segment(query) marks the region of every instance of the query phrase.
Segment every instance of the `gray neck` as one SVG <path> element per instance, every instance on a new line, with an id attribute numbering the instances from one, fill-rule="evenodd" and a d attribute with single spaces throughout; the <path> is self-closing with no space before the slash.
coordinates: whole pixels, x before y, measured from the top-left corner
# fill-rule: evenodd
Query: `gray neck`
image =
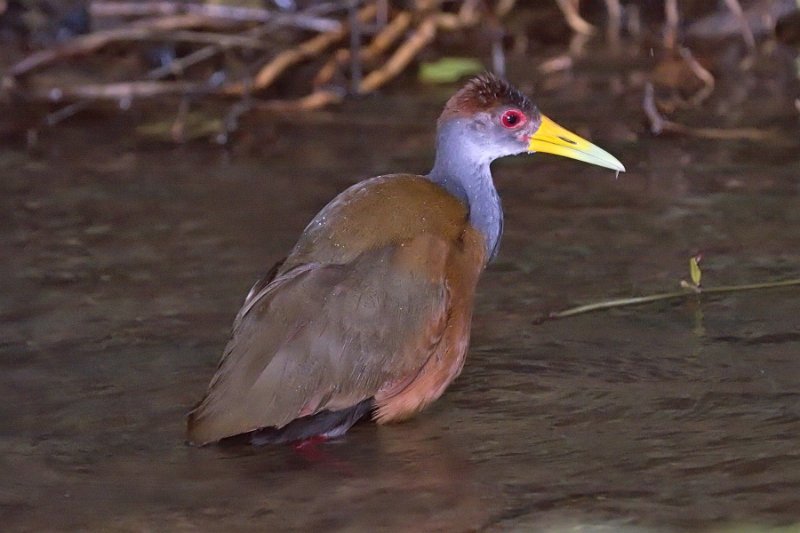
<path id="1" fill-rule="evenodd" d="M 435 165 L 427 177 L 461 200 L 469 209 L 469 223 L 482 234 L 486 243 L 487 263 L 495 257 L 498 251 L 503 228 L 503 215 L 501 202 L 493 182 L 490 167 L 492 159 L 485 155 L 486 151 L 468 140 L 474 137 L 474 131 L 471 136 L 465 134 L 463 123 L 456 119 L 441 125 L 438 133 Z"/>

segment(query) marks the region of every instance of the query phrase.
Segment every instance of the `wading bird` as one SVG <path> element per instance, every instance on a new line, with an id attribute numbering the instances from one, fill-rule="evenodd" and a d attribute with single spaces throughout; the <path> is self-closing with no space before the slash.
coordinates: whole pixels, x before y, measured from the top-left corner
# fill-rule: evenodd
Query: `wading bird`
<path id="1" fill-rule="evenodd" d="M 448 101 L 438 121 L 436 155 L 432 170 L 426 175 L 398 174 L 375 177 L 356 184 L 335 197 L 308 225 L 289 256 L 251 289 L 235 319 L 232 336 L 206 394 L 188 417 L 188 441 L 199 446 L 244 433 L 255 444 L 340 436 L 368 413 L 378 424 L 408 419 L 436 400 L 460 373 L 467 353 L 474 296 L 479 276 L 497 253 L 503 227 L 503 212 L 490 170 L 492 160 L 521 153 L 548 152 L 624 172 L 623 165 L 608 153 L 552 122 L 523 94 L 503 80 L 488 74 L 473 78 Z"/>

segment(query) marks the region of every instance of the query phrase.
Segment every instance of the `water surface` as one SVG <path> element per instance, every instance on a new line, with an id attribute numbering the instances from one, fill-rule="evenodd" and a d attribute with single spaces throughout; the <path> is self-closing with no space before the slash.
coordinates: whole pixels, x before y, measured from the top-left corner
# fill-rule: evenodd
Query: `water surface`
<path id="1" fill-rule="evenodd" d="M 0 450 L 3 456 L 0 511 L 5 530 L 167 530 L 510 531 L 587 525 L 690 531 L 728 524 L 786 525 L 800 522 L 800 310 L 798 289 L 747 292 L 633 307 L 537 324 L 537 316 L 578 303 L 670 290 L 688 275 L 688 257 L 701 251 L 707 286 L 800 277 L 800 148 L 797 122 L 781 89 L 755 79 L 746 95 L 733 91 L 714 105 L 736 107 L 730 125 L 769 125 L 783 140 L 774 143 L 649 137 L 643 130 L 635 72 L 608 72 L 588 64 L 566 81 L 527 81 L 547 114 L 617 155 L 630 171 L 616 180 L 612 172 L 549 156 L 521 157 L 494 165 L 506 213 L 506 231 L 500 256 L 480 281 L 469 357 L 463 375 L 430 410 L 408 423 L 385 427 L 364 424 L 312 453 L 298 454 L 289 447 L 196 449 L 183 446 L 184 414 L 202 394 L 224 346 L 234 314 L 251 283 L 290 248 L 307 221 L 338 191 L 366 176 L 396 171 L 426 172 L 432 160 L 433 121 L 451 88 L 422 90 L 407 86 L 311 116 L 254 116 L 230 149 L 200 141 L 177 147 L 132 135 L 138 116 L 86 117 L 47 131 L 33 152 L 12 144 L 0 150 L 3 269 L 0 306 Z M 713 109 L 683 115 L 704 126 Z"/>

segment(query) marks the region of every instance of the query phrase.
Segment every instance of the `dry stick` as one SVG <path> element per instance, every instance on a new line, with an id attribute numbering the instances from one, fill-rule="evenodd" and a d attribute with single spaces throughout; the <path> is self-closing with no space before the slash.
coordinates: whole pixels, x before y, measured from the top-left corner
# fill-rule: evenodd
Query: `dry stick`
<path id="1" fill-rule="evenodd" d="M 169 1 L 135 2 L 113 2 L 93 1 L 89 8 L 92 17 L 156 16 L 184 14 L 197 15 L 209 19 L 227 20 L 237 22 L 268 22 L 278 25 L 293 26 L 314 31 L 323 32 L 340 29 L 341 23 L 337 20 L 308 14 L 304 12 L 298 13 L 279 13 L 263 8 L 241 7 L 208 3 L 189 3 Z"/>
<path id="2" fill-rule="evenodd" d="M 178 16 L 141 20 L 127 27 L 101 31 L 78 37 L 56 47 L 43 50 L 33 53 L 11 67 L 8 74 L 12 77 L 16 78 L 60 60 L 78 55 L 87 54 L 116 41 L 142 39 L 156 34 L 205 25 L 209 21 L 205 18 L 192 15 L 182 15 Z"/>
<path id="3" fill-rule="evenodd" d="M 480 12 L 482 0 L 463 0 L 463 1 L 459 10 L 458 15 L 462 25 L 471 25 L 477 23 L 480 18 Z"/>
<path id="4" fill-rule="evenodd" d="M 166 40 L 178 42 L 183 42 L 215 45 L 221 48 L 230 48 L 234 47 L 265 50 L 268 47 L 260 40 L 244 36 L 211 32 L 185 31 L 164 32 L 160 32 L 129 40 Z"/>
<path id="5" fill-rule="evenodd" d="M 635 4 L 630 4 L 626 6 L 627 23 L 626 29 L 630 36 L 638 41 L 641 37 L 642 31 L 642 27 L 641 14 L 639 6 Z"/>
<path id="6" fill-rule="evenodd" d="M 472 0 L 463 3 L 459 13 L 455 15 L 438 13 L 429 15 L 420 22 L 415 30 L 385 63 L 382 67 L 373 71 L 365 77 L 359 87 L 359 92 L 363 94 L 373 91 L 398 75 L 413 59 L 417 54 L 435 38 L 438 29 L 453 30 L 476 24 L 481 21 L 476 8 L 478 0 Z M 275 109 L 315 109 L 319 107 L 340 101 L 342 97 L 341 93 L 330 90 L 319 89 L 303 99 L 288 102 L 282 101 L 275 101 L 260 105 Z M 513 2 L 504 2 L 503 6 L 509 8 L 513 6 Z"/>
<path id="7" fill-rule="evenodd" d="M 436 24 L 439 30 L 453 31 L 476 25 L 481 20 L 478 8 L 479 0 L 466 0 L 461 3 L 461 7 L 457 13 L 447 13 L 439 12 L 428 16 L 436 16 Z M 498 6 L 499 9 L 504 6 Z"/>
<path id="8" fill-rule="evenodd" d="M 342 23 L 335 19 L 328 18 L 311 15 L 302 12 L 298 13 L 276 13 L 257 8 L 239 7 L 207 3 L 199 5 L 193 5 L 186 10 L 191 13 L 201 13 L 211 18 L 227 18 L 231 20 L 252 21 L 254 16 L 262 15 L 260 21 L 282 26 L 293 26 L 298 28 L 321 32 L 333 31 L 342 28 Z"/>
<path id="9" fill-rule="evenodd" d="M 351 0 L 348 15 L 348 19 L 350 30 L 350 38 L 349 42 L 350 48 L 350 91 L 355 94 L 363 76 L 360 54 L 361 45 L 362 25 L 358 19 L 356 10 L 357 0 Z M 377 12 L 377 4 L 376 6 L 376 14 Z"/>
<path id="10" fill-rule="evenodd" d="M 191 66 L 211 58 L 224 49 L 216 43 L 199 49 L 183 57 L 174 60 L 165 65 L 152 70 L 145 76 L 149 80 L 158 80 L 171 75 L 180 75 Z M 69 118 L 91 106 L 92 100 L 82 100 L 67 105 L 47 115 L 44 120 L 44 124 L 51 127 Z M 245 33 L 246 38 L 255 40 L 267 31 L 267 25 L 262 25 Z"/>
<path id="11" fill-rule="evenodd" d="M 501 18 L 508 14 L 512 10 L 516 3 L 516 0 L 500 0 L 496 3 L 495 12 L 495 16 Z"/>
<path id="12" fill-rule="evenodd" d="M 184 9 L 185 4 L 178 3 L 174 1 L 132 1 L 134 2 L 102 1 L 95 0 L 89 3 L 89 13 L 93 18 L 114 17 L 151 16 L 160 16 L 173 15 L 185 12 Z"/>
<path id="13" fill-rule="evenodd" d="M 81 100 L 83 101 L 74 102 L 66 105 L 57 110 L 46 115 L 43 121 L 46 126 L 52 127 L 69 118 L 90 107 L 92 102 L 88 100 Z"/>
<path id="14" fill-rule="evenodd" d="M 680 47 L 679 52 L 682 58 L 687 64 L 694 75 L 703 82 L 704 87 L 691 97 L 690 103 L 697 106 L 707 99 L 713 93 L 715 86 L 715 77 L 697 61 L 689 49 L 685 47 Z"/>
<path id="15" fill-rule="evenodd" d="M 574 57 L 578 57 L 582 56 L 585 52 L 586 46 L 589 42 L 592 36 L 588 35 L 579 33 L 573 33 L 570 39 L 569 46 L 569 54 Z"/>
<path id="16" fill-rule="evenodd" d="M 496 74 L 502 77 L 506 77 L 506 57 L 503 44 L 503 39 L 505 35 L 504 30 L 496 11 L 488 11 L 484 16 L 484 20 L 482 26 L 483 33 L 488 34 L 491 45 L 491 61 L 492 71 Z"/>
<path id="17" fill-rule="evenodd" d="M 658 112 L 655 102 L 654 93 L 654 87 L 652 82 L 647 82 L 644 87 L 643 110 L 649 122 L 651 134 L 660 135 L 665 129 L 665 125 L 668 121 Z"/>
<path id="18" fill-rule="evenodd" d="M 681 291 L 677 291 L 646 296 L 617 299 L 578 306 L 562 311 L 549 313 L 546 318 L 551 319 L 568 317 L 600 310 L 641 304 L 687 297 L 693 295 L 727 293 L 752 290 L 787 287 L 792 286 L 800 286 L 800 279 L 793 279 L 781 281 L 705 288 L 693 288 Z"/>
<path id="19" fill-rule="evenodd" d="M 673 50 L 677 43 L 677 34 L 680 16 L 679 15 L 677 0 L 666 0 L 665 5 L 665 20 L 664 47 L 669 50 Z"/>
<path id="20" fill-rule="evenodd" d="M 437 31 L 436 15 L 429 15 L 421 22 L 417 28 L 386 62 L 383 66 L 369 73 L 363 80 L 359 87 L 359 93 L 364 94 L 375 90 L 400 73 L 413 59 L 417 54 L 435 38 Z"/>
<path id="21" fill-rule="evenodd" d="M 187 55 L 173 60 L 168 63 L 149 72 L 146 77 L 153 80 L 163 78 L 170 75 L 182 75 L 186 69 L 210 58 L 225 50 L 225 47 L 215 44 L 201 48 Z M 262 24 L 245 32 L 245 37 L 249 39 L 261 42 L 261 38 L 269 32 L 273 27 L 269 24 Z"/>
<path id="22" fill-rule="evenodd" d="M 729 129 L 711 128 L 694 128 L 670 121 L 660 114 L 655 103 L 653 83 L 648 82 L 645 86 L 643 102 L 643 109 L 650 124 L 650 130 L 655 136 L 664 132 L 668 132 L 701 138 L 720 140 L 747 140 L 754 141 L 775 140 L 778 136 L 777 132 L 773 130 L 764 131 L 756 128 L 733 128 Z"/>
<path id="23" fill-rule="evenodd" d="M 475 25 L 480 22 L 481 18 L 477 7 L 480 2 L 476 0 L 464 2 L 458 14 L 438 13 L 428 15 L 418 24 L 416 29 L 385 63 L 383 66 L 369 73 L 364 79 L 359 88 L 361 95 L 375 90 L 397 76 L 419 53 L 426 46 L 435 39 L 438 29 L 452 31 Z M 500 7 L 511 9 L 513 2 L 506 2 Z M 498 9 L 497 14 L 503 14 Z"/>
<path id="24" fill-rule="evenodd" d="M 718 140 L 744 140 L 756 142 L 762 142 L 766 140 L 773 141 L 780 138 L 777 130 L 762 130 L 755 128 L 694 128 L 682 124 L 666 121 L 664 131 L 700 138 Z"/>
<path id="25" fill-rule="evenodd" d="M 389 4 L 388 0 L 377 0 L 376 24 L 378 28 L 383 28 L 389 21 Z"/>
<path id="26" fill-rule="evenodd" d="M 175 59 L 161 66 L 154 69 L 147 73 L 146 78 L 152 80 L 157 80 L 172 75 L 177 76 L 181 75 L 190 67 L 215 56 L 221 51 L 220 47 L 214 45 L 210 45 L 190 53 L 185 56 Z"/>
<path id="27" fill-rule="evenodd" d="M 190 107 L 190 100 L 185 96 L 181 99 L 175 121 L 173 123 L 170 129 L 170 135 L 173 141 L 177 143 L 185 141 L 186 122 L 189 115 Z"/>
<path id="28" fill-rule="evenodd" d="M 221 145 L 227 144 L 230 136 L 238 127 L 240 117 L 252 108 L 252 101 L 249 93 L 247 93 L 230 107 L 222 123 L 222 127 L 215 137 L 215 141 Z M 191 65 L 212 57 L 225 49 L 211 45 L 165 65 L 169 69 L 164 73 L 180 74 Z M 259 39 L 268 33 L 274 27 L 269 22 L 250 29 L 246 34 L 249 37 Z M 155 78 L 159 73 L 157 69 L 148 73 L 151 79 Z"/>
<path id="29" fill-rule="evenodd" d="M 348 32 L 347 28 L 343 28 L 318 35 L 290 49 L 277 54 L 270 62 L 261 68 L 254 78 L 250 90 L 262 90 L 271 85 L 285 70 L 294 65 L 316 56 L 335 43 L 345 38 Z M 364 22 L 375 16 L 376 8 L 375 4 L 370 4 L 359 10 L 357 17 L 359 21 Z M 240 95 L 244 93 L 246 88 L 244 83 L 240 82 L 231 85 L 224 90 L 225 94 L 232 95 Z"/>
<path id="30" fill-rule="evenodd" d="M 607 36 L 608 40 L 612 47 L 618 47 L 620 40 L 620 36 L 622 16 L 622 8 L 619 0 L 605 0 L 606 7 L 608 15 Z"/>
<path id="31" fill-rule="evenodd" d="M 409 26 L 412 20 L 412 15 L 408 12 L 400 12 L 374 37 L 372 41 L 366 48 L 361 51 L 362 56 L 362 60 L 369 61 L 377 58 L 382 54 L 401 37 Z"/>
<path id="32" fill-rule="evenodd" d="M 66 57 L 88 53 L 114 42 L 137 41 L 171 41 L 204 44 L 214 44 L 223 48 L 237 47 L 255 49 L 267 49 L 266 45 L 259 40 L 244 36 L 222 33 L 181 30 L 173 31 L 166 31 L 161 29 L 139 28 L 118 28 L 120 29 L 99 32 L 89 35 L 86 40 L 79 38 L 56 49 L 62 57 Z"/>
<path id="33" fill-rule="evenodd" d="M 206 83 L 149 81 L 107 84 L 92 84 L 64 89 L 33 91 L 38 97 L 56 100 L 64 98 L 124 99 L 173 94 L 218 92 L 229 95 L 247 94 L 253 89 L 263 89 L 273 82 L 281 73 L 294 64 L 319 54 L 332 43 L 345 37 L 347 33 L 346 27 L 338 31 L 320 35 L 276 56 L 272 61 L 260 70 L 251 86 L 242 82 L 225 87 L 220 91 L 217 85 Z M 431 15 L 420 23 L 417 29 L 402 46 L 398 49 L 384 66 L 370 74 L 360 85 L 360 92 L 367 92 L 380 86 L 401 72 L 423 47 L 432 41 L 436 34 L 437 27 L 450 30 L 472 25 L 480 21 L 476 8 L 477 0 L 465 1 L 458 15 L 444 14 Z M 258 107 L 280 110 L 313 109 L 340 102 L 343 95 L 338 91 L 318 89 L 305 97 L 294 100 L 277 100 L 258 103 Z M 374 16 L 377 8 L 370 4 L 360 10 L 358 16 L 362 22 Z M 507 0 L 498 5 L 498 13 L 514 6 L 514 0 Z"/>
<path id="34" fill-rule="evenodd" d="M 339 69 L 349 62 L 351 54 L 349 49 L 340 48 L 331 54 L 331 58 L 318 70 L 312 82 L 312 86 L 316 88 L 329 84 L 333 79 Z M 363 48 L 360 53 L 362 62 L 365 61 L 365 54 Z"/>
<path id="35" fill-rule="evenodd" d="M 411 24 L 412 16 L 410 12 L 402 11 L 395 16 L 372 40 L 368 46 L 360 50 L 360 59 L 362 63 L 370 62 L 376 59 L 381 55 L 400 38 Z M 350 50 L 346 49 L 337 50 L 333 57 L 321 67 L 315 77 L 313 84 L 316 87 L 330 83 L 338 69 L 350 61 Z"/>
<path id="36" fill-rule="evenodd" d="M 191 2 L 183 0 L 136 0 L 132 1 L 116 0 L 111 1 L 91 0 L 89 7 L 90 15 L 95 18 L 112 17 L 116 18 L 125 17 L 156 15 L 171 15 L 187 12 L 188 8 L 205 15 L 231 19 L 252 21 L 259 18 L 272 21 L 276 18 L 284 16 L 291 18 L 315 16 L 322 15 L 343 9 L 342 0 L 326 2 L 318 2 L 299 13 L 275 13 L 266 9 L 233 6 L 215 3 L 210 4 L 203 0 L 195 0 Z"/>
<path id="37" fill-rule="evenodd" d="M 240 118 L 253 107 L 253 102 L 251 98 L 245 97 L 233 104 L 226 114 L 221 127 L 214 140 L 218 144 L 223 145 L 227 144 L 231 134 L 238 129 Z"/>
<path id="38" fill-rule="evenodd" d="M 266 11 L 271 16 L 258 18 L 257 13 L 251 13 L 251 18 L 244 17 L 250 8 L 232 8 L 224 6 L 182 4 L 192 13 L 143 19 L 135 22 L 126 27 L 100 31 L 76 38 L 60 46 L 39 51 L 25 58 L 12 67 L 8 73 L 12 78 L 17 78 L 37 69 L 62 59 L 90 53 L 113 42 L 149 39 L 161 34 L 194 27 L 219 24 L 221 17 L 214 18 L 214 14 L 226 13 L 231 10 L 242 15 L 238 18 L 227 17 L 232 20 L 245 22 L 268 20 L 274 24 L 280 24 L 283 18 Z M 229 46 L 244 46 L 260 48 L 262 44 L 241 37 L 218 34 L 205 34 L 215 36 L 203 37 L 198 34 L 182 34 L 188 40 L 194 40 L 198 42 L 214 42 Z M 336 21 L 336 25 L 326 25 L 326 31 L 333 33 L 343 31 L 341 24 Z M 162 4 L 171 4 L 169 1 Z M 291 16 L 296 18 L 299 14 Z"/>
<path id="39" fill-rule="evenodd" d="M 180 75 L 184 70 L 190 66 L 211 58 L 219 52 L 221 48 L 214 44 L 204 47 L 183 57 L 174 60 L 163 66 L 157 68 L 149 72 L 146 77 L 150 80 L 158 80 L 170 75 Z M 45 116 L 44 122 L 47 126 L 52 127 L 65 120 L 90 107 L 93 101 L 89 100 L 82 100 L 67 105 Z M 247 37 L 254 40 L 263 32 L 264 25 L 246 33 Z"/>
<path id="40" fill-rule="evenodd" d="M 743 38 L 747 46 L 751 53 L 755 51 L 756 47 L 755 39 L 751 28 L 745 16 L 741 6 L 737 0 L 725 0 L 728 7 L 734 14 L 739 22 Z"/>
<path id="41" fill-rule="evenodd" d="M 74 99 L 117 100 L 189 93 L 201 94 L 219 91 L 219 86 L 205 82 L 167 81 L 135 81 L 106 84 L 89 84 L 64 88 L 34 89 L 30 94 L 35 98 L 57 101 L 64 99 Z M 259 72 L 252 86 L 241 82 L 221 89 L 224 94 L 241 96 L 253 90 L 266 87 L 281 73 L 287 68 L 307 57 L 312 57 L 323 50 L 331 43 L 345 36 L 346 30 L 342 29 L 317 36 L 289 51 L 281 53 Z M 315 93 L 286 105 L 287 108 L 292 106 L 302 109 L 308 109 L 341 101 L 341 96 L 330 91 Z M 368 6 L 359 11 L 359 18 L 368 19 L 375 14 L 374 6 Z M 165 23 L 162 18 L 157 24 L 162 27 Z M 272 107 L 284 107 L 273 102 Z M 177 17 L 169 17 L 172 23 Z M 186 21 L 185 16 L 180 17 Z M 91 44 L 97 44 L 97 40 Z"/>
<path id="42" fill-rule="evenodd" d="M 307 111 L 319 109 L 326 106 L 340 103 L 345 95 L 341 92 L 329 89 L 317 89 L 310 94 L 301 98 L 289 100 L 283 99 L 279 99 L 255 102 L 253 107 L 274 111 L 287 111 L 302 110 Z"/>
<path id="43" fill-rule="evenodd" d="M 503 46 L 503 40 L 504 34 L 502 29 L 499 24 L 494 24 L 491 33 L 491 46 L 492 68 L 494 73 L 502 77 L 506 77 L 506 58 Z"/>
<path id="44" fill-rule="evenodd" d="M 562 12 L 568 25 L 574 32 L 585 35 L 591 35 L 595 32 L 595 28 L 580 16 L 578 8 L 578 1 L 568 0 L 555 0 L 558 6 Z"/>
<path id="45" fill-rule="evenodd" d="M 383 66 L 369 73 L 359 86 L 359 93 L 364 94 L 375 90 L 397 76 L 413 59 L 423 48 L 433 41 L 439 28 L 450 30 L 457 29 L 477 23 L 479 19 L 476 0 L 468 0 L 463 3 L 457 15 L 439 13 L 426 16 L 401 46 L 388 59 Z"/>
<path id="46" fill-rule="evenodd" d="M 563 54 L 544 61 L 538 65 L 537 70 L 542 73 L 548 75 L 554 73 L 568 70 L 572 68 L 574 64 L 574 58 L 567 54 Z"/>
<path id="47" fill-rule="evenodd" d="M 211 93 L 218 90 L 219 86 L 215 84 L 183 81 L 134 81 L 103 84 L 88 84 L 58 88 L 47 88 L 31 89 L 30 93 L 33 98 L 56 102 L 66 99 L 123 100 L 129 99 L 190 93 L 200 94 L 205 93 Z"/>

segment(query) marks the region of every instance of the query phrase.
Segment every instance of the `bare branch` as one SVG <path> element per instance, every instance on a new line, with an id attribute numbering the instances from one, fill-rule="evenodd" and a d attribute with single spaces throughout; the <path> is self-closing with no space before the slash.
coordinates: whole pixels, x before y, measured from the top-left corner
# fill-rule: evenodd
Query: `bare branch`
<path id="1" fill-rule="evenodd" d="M 594 26 L 593 26 L 580 16 L 579 9 L 579 0 L 555 0 L 558 6 L 562 12 L 569 27 L 575 32 L 579 34 L 588 35 L 594 34 L 595 30 Z"/>
<path id="2" fill-rule="evenodd" d="M 382 67 L 371 72 L 365 77 L 359 87 L 359 92 L 363 94 L 373 91 L 398 75 L 413 59 L 417 54 L 435 38 L 437 31 L 436 15 L 430 15 L 421 22 L 417 28 L 386 62 Z"/>
<path id="3" fill-rule="evenodd" d="M 694 105 L 699 105 L 709 97 L 713 93 L 715 86 L 715 77 L 697 61 L 689 49 L 685 47 L 680 47 L 679 53 L 691 70 L 694 75 L 703 82 L 704 87 L 692 96 L 690 102 Z"/>
<path id="4" fill-rule="evenodd" d="M 620 0 L 605 0 L 606 7 L 608 15 L 607 38 L 612 46 L 618 46 L 620 41 L 620 34 L 622 22 L 622 10 Z"/>
<path id="5" fill-rule="evenodd" d="M 368 45 L 360 50 L 360 60 L 365 63 L 371 62 L 379 57 L 401 37 L 411 24 L 412 16 L 410 12 L 402 11 L 395 16 L 372 40 Z M 332 58 L 321 67 L 314 80 L 314 86 L 318 87 L 330 83 L 338 69 L 350 61 L 351 52 L 347 49 L 340 49 L 335 52 Z"/>
<path id="6" fill-rule="evenodd" d="M 665 5 L 665 15 L 666 21 L 665 26 L 664 45 L 666 49 L 671 50 L 675 48 L 677 44 L 677 35 L 680 18 L 677 0 L 666 0 Z"/>
<path id="7" fill-rule="evenodd" d="M 733 12 L 737 19 L 741 28 L 742 36 L 749 50 L 752 52 L 756 50 L 756 44 L 753 32 L 745 16 L 741 6 L 738 0 L 725 0 L 727 7 Z"/>
<path id="8" fill-rule="evenodd" d="M 318 109 L 341 102 L 344 96 L 344 93 L 326 89 L 319 89 L 306 96 L 296 99 L 284 100 L 286 99 L 274 100 L 269 100 L 256 103 L 254 107 L 275 111 L 287 111 L 302 110 L 306 111 Z"/>
<path id="9" fill-rule="evenodd" d="M 251 84 L 252 90 L 262 90 L 271 85 L 285 70 L 294 65 L 316 56 L 335 43 L 345 38 L 347 34 L 347 28 L 343 27 L 337 30 L 318 35 L 288 50 L 283 51 L 273 58 L 270 62 L 263 66 L 255 76 Z M 373 3 L 359 10 L 357 17 L 360 21 L 364 22 L 374 17 L 376 12 L 376 7 Z M 245 93 L 245 83 L 231 85 L 225 93 L 232 95 Z"/>
<path id="10" fill-rule="evenodd" d="M 48 100 L 54 102 L 65 100 L 85 99 L 100 100 L 115 100 L 119 101 L 165 95 L 180 95 L 192 93 L 198 94 L 215 92 L 219 87 L 214 84 L 183 81 L 135 81 L 103 84 L 89 84 L 69 86 L 54 88 L 32 88 L 29 95 L 35 99 Z"/>
<path id="11" fill-rule="evenodd" d="M 648 82 L 645 86 L 645 90 L 643 102 L 643 109 L 650 123 L 650 131 L 655 135 L 666 132 L 700 138 L 719 140 L 745 140 L 759 142 L 767 140 L 774 141 L 780 138 L 776 131 L 753 128 L 695 128 L 667 120 L 659 113 L 655 101 L 653 84 Z"/>
<path id="12" fill-rule="evenodd" d="M 121 2 L 93 1 L 89 8 L 91 16 L 98 17 L 142 16 L 169 16 L 183 14 L 190 14 L 209 19 L 217 19 L 235 22 L 269 22 L 276 25 L 293 26 L 304 29 L 321 32 L 333 31 L 341 28 L 341 24 L 338 20 L 311 15 L 304 13 L 279 13 L 263 8 L 241 7 L 221 4 L 207 3 L 191 3 L 167 1 Z"/>
<path id="13" fill-rule="evenodd" d="M 191 15 L 181 15 L 177 16 L 142 20 L 123 28 L 99 31 L 76 38 L 60 46 L 39 51 L 30 55 L 11 67 L 8 74 L 12 77 L 18 78 L 36 69 L 41 68 L 59 60 L 79 55 L 87 54 L 103 47 L 110 43 L 118 41 L 143 39 L 155 34 L 202 26 L 208 21 L 204 18 Z"/>
<path id="14" fill-rule="evenodd" d="M 645 86 L 643 102 L 643 110 L 650 123 L 650 131 L 655 135 L 661 134 L 664 130 L 666 120 L 663 117 L 659 112 L 655 103 L 654 92 L 654 88 L 652 82 L 647 82 Z"/>

